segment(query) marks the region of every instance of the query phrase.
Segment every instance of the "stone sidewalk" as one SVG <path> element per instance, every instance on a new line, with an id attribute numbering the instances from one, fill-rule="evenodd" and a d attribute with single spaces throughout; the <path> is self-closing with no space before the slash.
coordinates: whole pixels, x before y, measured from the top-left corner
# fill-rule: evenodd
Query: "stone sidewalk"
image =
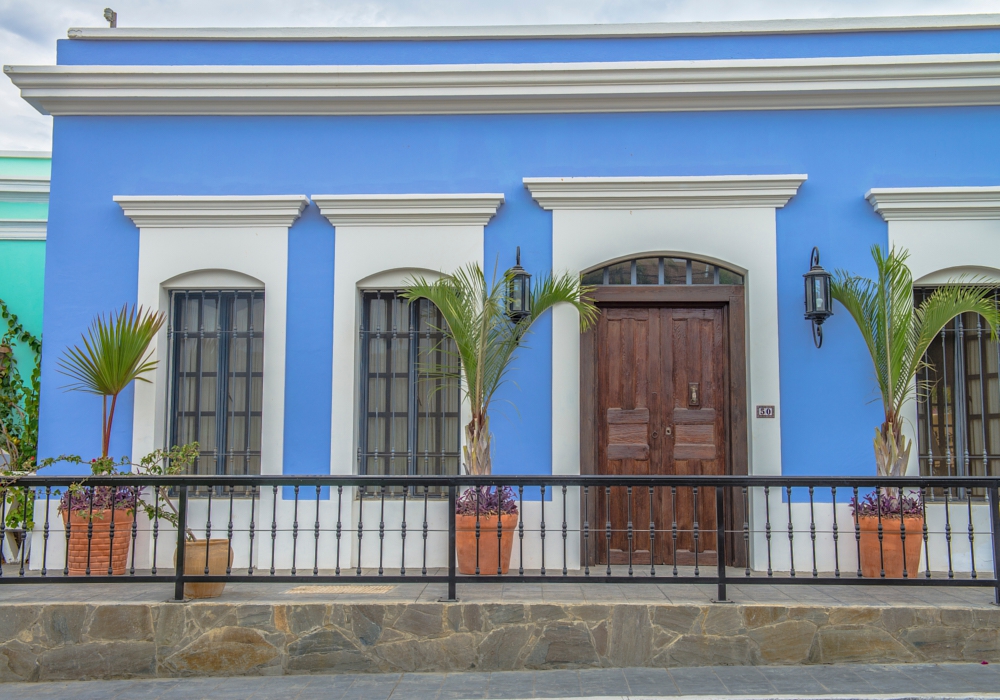
<path id="1" fill-rule="evenodd" d="M 0 685 L 0 699 L 47 700 L 200 700 L 453 700 L 533 698 L 705 698 L 716 697 L 765 698 L 1000 698 L 1000 665 L 941 664 L 937 665 L 867 665 L 795 667 L 751 667 L 643 668 L 480 673 L 327 675 L 244 678 L 171 679 L 12 684 Z"/>
<path id="2" fill-rule="evenodd" d="M 797 585 L 775 585 L 762 581 L 752 584 L 740 582 L 744 570 L 732 569 L 727 598 L 737 603 L 750 604 L 818 606 L 830 607 L 855 606 L 992 609 L 993 591 L 990 587 L 943 586 L 939 587 L 830 585 L 811 584 L 807 578 Z M 522 583 L 458 584 L 458 595 L 462 603 L 644 604 L 709 605 L 717 595 L 714 584 L 643 583 L 645 572 L 637 572 L 635 584 L 602 583 L 596 574 L 590 583 L 580 583 L 578 572 L 564 578 L 556 574 L 547 583 Z M 358 584 L 352 581 L 352 571 L 344 574 L 342 580 L 332 584 L 315 584 L 307 574 L 297 583 L 270 583 L 266 571 L 253 583 L 229 583 L 218 602 L 266 604 L 311 603 L 437 603 L 447 592 L 447 585 L 415 581 L 403 584 Z M 172 583 L 124 583 L 109 589 L 106 585 L 81 583 L 44 585 L 17 583 L 17 568 L 4 566 L 0 603 L 159 603 L 173 599 Z M 48 575 L 54 578 L 62 577 L 59 571 Z M 444 572 L 429 569 L 431 574 Z M 764 578 L 755 572 L 754 579 Z"/>

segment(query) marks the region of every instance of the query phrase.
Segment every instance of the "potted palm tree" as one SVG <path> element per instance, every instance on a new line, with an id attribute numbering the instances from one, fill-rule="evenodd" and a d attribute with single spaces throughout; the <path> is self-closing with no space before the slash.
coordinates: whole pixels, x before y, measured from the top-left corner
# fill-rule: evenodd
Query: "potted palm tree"
<path id="1" fill-rule="evenodd" d="M 444 366 L 428 368 L 431 373 L 459 381 L 471 412 L 471 419 L 465 427 L 464 469 L 469 475 L 482 476 L 492 473 L 492 436 L 489 425 L 489 411 L 493 398 L 506 380 L 517 349 L 521 347 L 532 325 L 556 304 L 569 303 L 579 311 L 582 331 L 588 329 L 596 320 L 598 310 L 586 296 L 589 289 L 581 285 L 579 278 L 568 274 L 543 277 L 530 295 L 530 304 L 524 305 L 516 297 L 523 281 L 513 270 L 500 275 L 494 271 L 492 282 L 488 282 L 480 265 L 473 263 L 434 282 L 419 277 L 409 280 L 403 296 L 409 300 L 427 299 L 439 309 L 447 327 L 439 329 L 450 342 L 459 361 L 457 370 Z M 456 541 L 459 569 L 464 575 L 482 572 L 508 571 L 514 531 L 519 515 L 513 494 L 509 488 L 469 488 L 458 500 L 456 511 Z M 476 538 L 477 524 L 482 533 L 496 533 L 500 524 L 501 536 Z M 525 307 L 520 313 L 511 314 L 511 308 Z"/>
<path id="2" fill-rule="evenodd" d="M 927 366 L 924 357 L 930 344 L 951 320 L 964 313 L 976 313 L 984 318 L 995 341 L 1000 320 L 1000 312 L 992 300 L 992 287 L 961 279 L 940 286 L 919 305 L 915 307 L 912 276 L 906 264 L 908 252 L 894 248 L 887 254 L 876 244 L 871 251 L 878 271 L 875 280 L 837 271 L 831 287 L 832 296 L 844 306 L 857 324 L 871 356 L 884 412 L 884 420 L 874 434 L 874 448 L 878 477 L 898 477 L 904 475 L 913 443 L 903 433 L 902 411 L 906 402 L 925 389 L 916 382 L 917 372 Z M 915 536 L 922 531 L 924 515 L 922 501 L 897 488 L 881 489 L 852 504 L 861 530 L 861 570 L 866 577 L 902 578 L 904 550 L 902 528 L 915 535 L 905 539 L 906 570 L 915 571 L 919 565 L 921 537 Z"/>
<path id="3" fill-rule="evenodd" d="M 144 375 L 157 367 L 149 347 L 165 320 L 163 313 L 126 306 L 106 317 L 97 316 L 81 345 L 69 348 L 59 363 L 59 371 L 75 381 L 65 389 L 100 395 L 103 401 L 101 457 L 90 462 L 93 475 L 132 474 L 163 475 L 181 473 L 198 458 L 198 444 L 194 443 L 169 450 L 157 450 L 133 464 L 127 457 L 117 462 L 109 456 L 110 439 L 118 396 L 134 381 L 149 382 Z M 173 513 L 166 512 L 144 500 L 141 488 L 126 486 L 99 486 L 86 489 L 80 484 L 74 484 L 61 498 L 59 509 L 70 531 L 68 563 L 70 574 L 78 575 L 109 568 L 114 575 L 125 574 L 130 537 L 113 534 L 130 532 L 137 508 L 142 510 L 150 517 L 164 518 L 176 525 L 177 511 L 166 490 L 156 486 L 156 495 Z M 191 529 L 186 528 L 185 573 L 225 574 L 232 561 L 232 552 L 228 539 L 197 540 Z M 217 597 L 224 590 L 225 582 L 185 584 L 185 596 L 195 598 Z M 57 461 L 83 462 L 78 456 L 66 456 L 53 460 L 45 460 L 46 466 Z"/>
<path id="4" fill-rule="evenodd" d="M 126 305 L 106 317 L 98 316 L 82 339 L 84 345 L 68 348 L 58 364 L 58 371 L 73 380 L 65 389 L 102 396 L 101 457 L 90 462 L 93 474 L 113 474 L 115 465 L 108 455 L 118 396 L 134 381 L 148 381 L 143 375 L 156 367 L 148 347 L 165 322 L 164 314 Z M 87 490 L 72 488 L 63 494 L 59 509 L 70 532 L 68 562 L 70 573 L 76 575 L 107 569 L 117 576 L 125 573 L 130 538 L 123 536 L 114 537 L 114 532 L 123 533 L 131 529 L 135 514 L 133 490 L 127 487 L 98 486 Z"/>

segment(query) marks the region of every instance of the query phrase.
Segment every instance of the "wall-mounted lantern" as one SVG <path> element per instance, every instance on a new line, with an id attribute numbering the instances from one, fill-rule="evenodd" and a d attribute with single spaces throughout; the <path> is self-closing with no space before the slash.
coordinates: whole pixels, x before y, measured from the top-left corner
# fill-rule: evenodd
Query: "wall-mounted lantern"
<path id="1" fill-rule="evenodd" d="M 508 271 L 509 279 L 507 315 L 516 323 L 531 314 L 531 275 L 522 268 L 520 262 L 520 249 L 518 245 L 516 255 L 516 265 Z"/>
<path id="2" fill-rule="evenodd" d="M 831 291 L 831 274 L 821 267 L 818 248 L 814 247 L 811 252 L 810 263 L 810 270 L 804 275 L 805 285 L 805 319 L 810 320 L 812 324 L 814 343 L 817 348 L 821 348 L 823 340 L 822 325 L 833 313 Z"/>

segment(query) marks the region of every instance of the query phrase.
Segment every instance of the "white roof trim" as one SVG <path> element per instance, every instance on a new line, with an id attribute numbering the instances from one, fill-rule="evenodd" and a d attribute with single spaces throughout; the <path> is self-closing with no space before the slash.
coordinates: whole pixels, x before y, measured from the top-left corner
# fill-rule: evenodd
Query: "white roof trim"
<path id="1" fill-rule="evenodd" d="M 1000 186 L 982 187 L 937 187 L 915 188 L 873 188 L 866 193 L 866 198 L 885 221 L 906 220 L 977 220 L 1000 219 Z"/>
<path id="2" fill-rule="evenodd" d="M 265 195 L 261 196 L 115 196 L 113 200 L 120 205 L 125 214 L 140 228 L 219 228 L 290 227 L 309 202 L 305 195 Z"/>
<path id="3" fill-rule="evenodd" d="M 329 115 L 625 112 L 902 107 L 1000 104 L 1000 54 L 984 54 L 630 62 L 424 65 L 280 66 L 4 66 L 4 70 L 27 101 L 42 113 L 57 115 Z"/>
<path id="4" fill-rule="evenodd" d="M 13 240 L 42 241 L 46 240 L 47 230 L 47 222 L 44 220 L 0 220 L 0 240 Z"/>
<path id="5" fill-rule="evenodd" d="M 319 208 L 321 213 L 335 226 L 485 226 L 494 215 L 504 200 L 503 193 L 461 193 L 457 194 L 364 194 L 312 195 L 311 199 Z"/>
<path id="6" fill-rule="evenodd" d="M 0 202 L 13 202 L 44 203 L 48 201 L 50 188 L 50 179 L 46 177 L 10 176 L 0 176 Z"/>
<path id="7" fill-rule="evenodd" d="M 16 158 L 39 159 L 51 159 L 51 151 L 32 151 L 10 150 L 0 150 L 0 158 Z"/>
<path id="8" fill-rule="evenodd" d="M 957 15 L 934 15 L 709 22 L 519 25 L 482 26 L 254 28 L 70 28 L 68 34 L 69 39 L 98 40 L 197 40 L 228 41 L 251 40 L 257 41 L 342 40 L 445 40 L 533 38 L 669 37 L 673 36 L 851 32 L 968 29 L 1000 27 L 1000 14 L 961 14 Z"/>
<path id="9" fill-rule="evenodd" d="M 619 209 L 724 208 L 742 207 L 755 208 L 779 208 L 784 206 L 808 177 L 803 174 L 784 175 L 750 175 L 655 177 L 609 177 L 523 178 L 524 185 L 543 209 L 587 209 L 596 210 Z"/>

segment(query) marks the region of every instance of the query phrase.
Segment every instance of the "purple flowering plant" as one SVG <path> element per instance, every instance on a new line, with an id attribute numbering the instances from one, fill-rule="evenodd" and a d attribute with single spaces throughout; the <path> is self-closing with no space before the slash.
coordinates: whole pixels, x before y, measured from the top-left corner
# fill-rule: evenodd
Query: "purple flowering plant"
<path id="1" fill-rule="evenodd" d="M 131 514 L 141 509 L 151 519 L 160 518 L 177 525 L 177 510 L 166 489 L 160 486 L 152 486 L 153 494 L 147 494 L 145 486 L 131 486 L 124 484 L 112 486 L 88 485 L 85 478 L 70 485 L 61 496 L 58 508 L 59 512 L 68 512 L 88 518 L 103 519 L 108 510 L 123 510 Z M 169 450 L 156 450 L 134 463 L 126 456 L 117 461 L 107 456 L 89 461 L 92 476 L 138 476 L 172 475 L 184 473 L 199 455 L 199 444 L 195 442 L 182 446 L 176 446 Z M 59 462 L 83 464 L 84 460 L 78 456 L 69 455 L 44 461 L 40 466 L 44 467 Z M 189 528 L 186 536 L 191 540 L 195 539 Z M 151 502 L 149 495 L 155 495 Z"/>
<path id="2" fill-rule="evenodd" d="M 861 517 L 878 517 L 896 519 L 903 517 L 918 517 L 924 514 L 923 504 L 917 496 L 908 495 L 899 489 L 885 489 L 877 495 L 873 492 L 860 499 L 852 498 L 851 502 L 852 514 Z"/>
<path id="3" fill-rule="evenodd" d="M 456 514 L 461 515 L 474 516 L 478 515 L 483 516 L 510 515 L 518 513 L 517 503 L 512 488 L 508 486 L 491 487 L 487 486 L 468 487 L 456 500 Z"/>

